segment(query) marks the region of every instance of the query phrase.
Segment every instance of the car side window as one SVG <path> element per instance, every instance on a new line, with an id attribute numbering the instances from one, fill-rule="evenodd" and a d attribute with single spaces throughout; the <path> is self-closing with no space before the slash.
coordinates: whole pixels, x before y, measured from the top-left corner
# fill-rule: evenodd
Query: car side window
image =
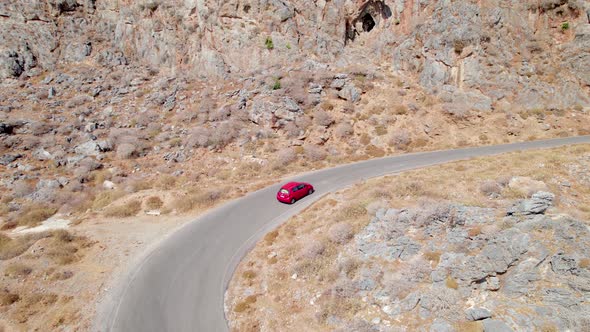
<path id="1" fill-rule="evenodd" d="M 300 184 L 297 188 L 297 190 L 303 189 L 305 185 L 304 184 Z"/>
<path id="2" fill-rule="evenodd" d="M 294 187 L 292 190 L 292 192 L 296 192 L 298 189 L 298 187 Z"/>

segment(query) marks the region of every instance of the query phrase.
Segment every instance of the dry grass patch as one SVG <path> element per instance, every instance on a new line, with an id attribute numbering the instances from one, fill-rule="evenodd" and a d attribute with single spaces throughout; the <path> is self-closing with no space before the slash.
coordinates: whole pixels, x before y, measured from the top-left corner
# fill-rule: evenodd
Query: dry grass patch
<path id="1" fill-rule="evenodd" d="M 338 212 L 336 218 L 338 220 L 355 220 L 366 216 L 367 212 L 366 208 L 363 203 L 349 203 L 342 207 Z"/>
<path id="2" fill-rule="evenodd" d="M 107 206 L 113 202 L 114 201 L 126 195 L 125 194 L 124 192 L 119 190 L 109 190 L 107 191 L 103 191 L 97 194 L 94 199 L 92 203 L 92 209 L 97 210 L 101 209 Z"/>
<path id="3" fill-rule="evenodd" d="M 155 196 L 150 196 L 146 201 L 146 207 L 151 210 L 155 210 L 159 209 L 163 206 L 163 202 L 159 197 Z"/>
<path id="4" fill-rule="evenodd" d="M 455 290 L 458 289 L 458 285 L 459 286 L 456 280 L 450 276 L 448 276 L 445 281 L 445 284 L 448 288 L 455 289 Z"/>
<path id="5" fill-rule="evenodd" d="M 159 189 L 165 190 L 169 190 L 174 189 L 177 183 L 177 178 L 171 175 L 162 175 L 158 177 L 155 187 Z"/>
<path id="6" fill-rule="evenodd" d="M 590 258 L 584 258 L 579 261 L 579 267 L 582 268 L 586 269 L 590 269 Z"/>
<path id="7" fill-rule="evenodd" d="M 45 232 L 43 233 L 36 233 L 18 237 L 16 238 L 12 238 L 0 232 L 0 259 L 5 260 L 20 256 L 23 253 L 32 245 L 37 241 L 43 238 L 50 236 L 50 233 Z"/>
<path id="8" fill-rule="evenodd" d="M 218 189 L 210 189 L 212 190 L 193 192 L 195 193 L 189 193 L 183 196 L 176 199 L 172 204 L 175 210 L 181 213 L 189 212 L 198 208 L 207 208 L 212 206 L 216 203 L 223 198 L 223 191 Z"/>
<path id="9" fill-rule="evenodd" d="M 16 302 L 20 299 L 20 295 L 10 292 L 8 289 L 4 288 L 5 289 L 0 289 L 0 306 L 7 306 L 12 304 Z"/>
<path id="10" fill-rule="evenodd" d="M 254 279 L 257 275 L 255 271 L 251 270 L 247 270 L 242 273 L 242 277 L 249 280 Z"/>
<path id="11" fill-rule="evenodd" d="M 114 206 L 105 209 L 104 214 L 107 217 L 111 217 L 124 218 L 133 216 L 137 215 L 140 211 L 142 206 L 141 201 L 137 200 L 132 200 L 122 205 Z"/>
<path id="12" fill-rule="evenodd" d="M 386 151 L 384 150 L 383 149 L 371 144 L 366 147 L 366 153 L 369 157 L 374 158 L 380 158 L 385 156 L 386 155 Z"/>
<path id="13" fill-rule="evenodd" d="M 271 245 L 272 245 L 277 238 L 279 234 L 279 231 L 277 230 L 273 230 L 265 235 L 264 238 L 265 243 L 270 246 Z"/>
<path id="14" fill-rule="evenodd" d="M 235 307 L 234 308 L 234 312 L 239 313 L 249 310 L 254 303 L 255 303 L 257 299 L 257 295 L 250 295 L 243 300 L 237 303 Z"/>
<path id="15" fill-rule="evenodd" d="M 32 273 L 33 269 L 28 265 L 21 263 L 16 262 L 18 263 L 12 263 L 7 266 L 4 270 L 4 274 L 6 277 L 15 278 L 22 278 L 27 276 Z"/>
<path id="16" fill-rule="evenodd" d="M 378 126 L 376 127 L 375 128 L 375 134 L 378 136 L 382 136 L 387 134 L 388 132 L 388 130 L 386 126 Z"/>
<path id="17" fill-rule="evenodd" d="M 58 295 L 51 293 L 29 293 L 23 292 L 20 296 L 18 304 L 12 316 L 19 323 L 24 323 L 28 321 L 30 317 L 31 317 L 47 310 L 47 308 L 55 304 L 58 300 Z"/>
<path id="18" fill-rule="evenodd" d="M 328 318 L 332 316 L 339 317 L 346 319 L 350 319 L 363 308 L 363 304 L 360 301 L 360 299 L 344 298 L 336 296 L 330 296 L 323 300 L 320 304 L 320 312 L 317 317 L 320 322 L 325 323 Z"/>
<path id="19" fill-rule="evenodd" d="M 482 323 L 477 321 L 472 321 L 474 322 L 462 322 L 456 323 L 456 327 L 458 331 L 465 332 L 482 332 L 484 331 Z"/>
<path id="20" fill-rule="evenodd" d="M 84 237 L 76 236 L 64 230 L 59 230 L 51 233 L 50 241 L 45 245 L 46 255 L 59 265 L 65 265 L 73 263 L 80 260 L 82 257 L 81 249 L 91 246 L 93 243 Z"/>
<path id="21" fill-rule="evenodd" d="M 16 220 L 18 225 L 25 226 L 33 227 L 39 224 L 52 216 L 57 212 L 57 208 L 53 206 L 47 205 L 35 205 L 31 204 L 23 208 L 20 213 Z"/>
<path id="22" fill-rule="evenodd" d="M 424 252 L 423 255 L 426 260 L 433 263 L 436 268 L 436 266 L 440 262 L 440 258 L 442 254 L 443 253 L 436 251 L 437 252 L 429 251 L 428 252 Z"/>
<path id="23" fill-rule="evenodd" d="M 468 231 L 468 236 L 471 238 L 475 237 L 481 234 L 482 232 L 482 226 L 480 225 L 479 225 L 471 227 Z"/>

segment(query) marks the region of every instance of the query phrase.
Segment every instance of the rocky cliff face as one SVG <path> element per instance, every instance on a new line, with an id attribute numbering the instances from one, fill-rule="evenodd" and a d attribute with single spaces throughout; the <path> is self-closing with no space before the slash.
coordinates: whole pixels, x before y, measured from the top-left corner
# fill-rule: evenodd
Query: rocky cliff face
<path id="1" fill-rule="evenodd" d="M 168 69 L 177 74 L 183 73 L 193 78 L 219 78 L 244 77 L 264 69 L 300 63 L 310 59 L 335 66 L 369 63 L 390 63 L 396 71 L 419 79 L 420 84 L 438 93 L 451 105 L 469 100 L 476 108 L 489 109 L 494 101 L 517 103 L 531 109 L 548 106 L 558 108 L 588 104 L 590 35 L 587 3 L 574 0 L 502 1 L 356 0 L 318 1 L 240 0 L 224 1 L 198 0 L 171 1 L 149 0 L 136 1 L 114 0 L 63 0 L 33 1 L 9 0 L 0 4 L 1 45 L 0 76 L 4 78 L 37 75 L 40 71 L 84 63 L 100 66 L 151 66 Z"/>

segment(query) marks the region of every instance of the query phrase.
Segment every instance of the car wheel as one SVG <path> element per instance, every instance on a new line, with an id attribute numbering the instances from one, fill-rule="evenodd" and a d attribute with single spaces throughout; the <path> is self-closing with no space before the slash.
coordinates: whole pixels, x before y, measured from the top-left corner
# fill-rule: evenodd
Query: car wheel
<path id="1" fill-rule="evenodd" d="M 293 198 L 292 198 L 290 202 L 290 204 L 294 204 L 296 200 Z"/>
<path id="2" fill-rule="evenodd" d="M 309 189 L 308 194 L 309 195 L 313 194 L 314 193 L 314 189 Z"/>

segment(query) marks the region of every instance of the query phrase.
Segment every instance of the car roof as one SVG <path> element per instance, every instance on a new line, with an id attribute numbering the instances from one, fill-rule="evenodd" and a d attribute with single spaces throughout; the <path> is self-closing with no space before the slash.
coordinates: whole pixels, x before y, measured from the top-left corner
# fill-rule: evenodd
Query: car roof
<path id="1" fill-rule="evenodd" d="M 302 183 L 303 182 L 290 182 L 288 183 L 287 183 L 280 188 L 282 189 L 290 189 Z"/>

